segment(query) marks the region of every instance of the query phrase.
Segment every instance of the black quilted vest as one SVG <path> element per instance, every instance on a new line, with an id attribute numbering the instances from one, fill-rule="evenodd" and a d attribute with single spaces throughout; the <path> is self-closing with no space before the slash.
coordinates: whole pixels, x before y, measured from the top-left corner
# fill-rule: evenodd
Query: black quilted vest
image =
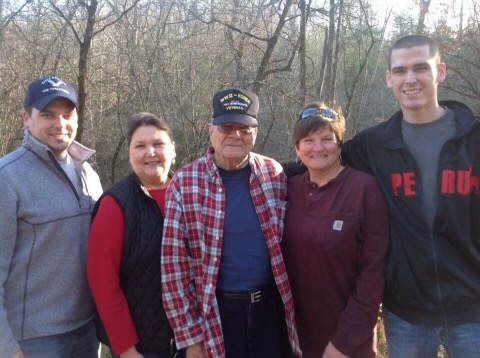
<path id="1" fill-rule="evenodd" d="M 135 348 L 141 353 L 152 353 L 169 352 L 173 339 L 173 333 L 169 325 L 162 303 L 160 260 L 163 224 L 164 220 L 161 211 L 154 199 L 147 195 L 136 175 L 132 173 L 122 179 L 103 194 L 114 198 L 123 212 L 125 227 L 123 249 L 120 270 L 120 283 L 126 298 L 139 340 Z M 98 318 L 97 331 L 97 336 L 100 342 L 109 345 L 108 339 L 103 326 Z M 103 196 L 97 202 L 93 214 L 93 219 Z"/>

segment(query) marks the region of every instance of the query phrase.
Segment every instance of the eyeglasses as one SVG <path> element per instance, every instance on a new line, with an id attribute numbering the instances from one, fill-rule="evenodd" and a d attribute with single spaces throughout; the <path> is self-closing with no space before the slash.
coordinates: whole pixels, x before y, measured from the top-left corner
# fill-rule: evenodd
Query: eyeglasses
<path id="1" fill-rule="evenodd" d="M 318 107 L 309 107 L 301 112 L 298 120 L 301 120 L 317 115 L 321 116 L 324 120 L 331 121 L 336 120 L 340 117 L 337 113 L 330 109 L 325 107 L 320 108 Z"/>
<path id="2" fill-rule="evenodd" d="M 243 126 L 228 124 L 225 124 L 221 125 L 217 125 L 215 126 L 220 133 L 224 134 L 229 135 L 233 132 L 237 132 L 238 131 L 242 136 L 251 134 L 252 133 L 254 129 L 253 127 Z"/>

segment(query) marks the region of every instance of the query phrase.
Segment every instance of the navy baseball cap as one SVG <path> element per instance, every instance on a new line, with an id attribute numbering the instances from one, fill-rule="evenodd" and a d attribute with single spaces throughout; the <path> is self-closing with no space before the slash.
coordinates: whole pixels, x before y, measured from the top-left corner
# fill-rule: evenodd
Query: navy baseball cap
<path id="1" fill-rule="evenodd" d="M 258 127 L 257 117 L 259 108 L 259 103 L 258 96 L 252 92 L 245 90 L 231 88 L 219 91 L 213 96 L 213 112 L 212 125 L 219 125 L 229 123 L 236 123 L 250 127 Z"/>
<path id="2" fill-rule="evenodd" d="M 69 100 L 78 108 L 78 102 L 77 93 L 74 87 L 70 84 L 62 80 L 55 76 L 47 76 L 31 82 L 27 89 L 24 101 L 24 108 L 32 106 L 39 110 L 44 109 L 52 100 L 59 98 L 65 98 Z"/>

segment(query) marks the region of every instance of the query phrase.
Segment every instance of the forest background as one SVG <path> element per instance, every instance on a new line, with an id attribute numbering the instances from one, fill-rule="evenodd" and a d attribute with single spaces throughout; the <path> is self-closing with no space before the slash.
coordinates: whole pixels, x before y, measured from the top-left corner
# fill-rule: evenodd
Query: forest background
<path id="1" fill-rule="evenodd" d="M 395 39 L 410 33 L 425 33 L 438 40 L 448 67 L 447 80 L 440 85 L 440 98 L 459 100 L 467 104 L 478 114 L 480 109 L 480 0 L 403 0 L 402 6 L 381 0 L 165 0 L 0 0 L 0 156 L 19 146 L 23 135 L 21 112 L 26 85 L 32 80 L 53 73 L 75 85 L 79 93 L 79 127 L 77 140 L 97 150 L 93 163 L 106 187 L 129 171 L 125 134 L 125 125 L 130 115 L 139 111 L 148 111 L 162 116 L 172 128 L 177 148 L 177 168 L 202 155 L 209 143 L 206 127 L 211 117 L 211 97 L 219 88 L 238 87 L 252 90 L 260 96 L 259 134 L 255 150 L 281 161 L 294 159 L 291 131 L 298 114 L 305 103 L 317 99 L 341 106 L 347 119 L 347 137 L 390 116 L 398 107 L 391 92 L 385 85 L 386 51 Z"/>

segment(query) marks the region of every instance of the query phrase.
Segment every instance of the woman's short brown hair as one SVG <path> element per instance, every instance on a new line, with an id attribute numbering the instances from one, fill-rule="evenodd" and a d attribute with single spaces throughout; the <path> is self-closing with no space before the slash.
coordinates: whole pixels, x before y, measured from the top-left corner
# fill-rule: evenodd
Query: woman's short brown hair
<path id="1" fill-rule="evenodd" d="M 293 133 L 293 140 L 296 147 L 298 147 L 300 140 L 312 133 L 325 127 L 328 127 L 334 134 L 340 145 L 343 141 L 346 128 L 345 123 L 345 119 L 342 114 L 340 108 L 335 108 L 335 110 L 328 107 L 321 101 L 316 101 L 305 106 L 301 113 L 299 118 L 294 126 Z M 319 109 L 319 111 L 308 117 L 302 118 L 302 115 L 308 108 Z M 330 115 L 322 114 L 322 110 L 323 110 Z"/>
<path id="2" fill-rule="evenodd" d="M 139 127 L 146 126 L 154 126 L 159 130 L 167 132 L 170 139 L 173 143 L 173 139 L 171 134 L 171 130 L 167 124 L 160 118 L 153 114 L 146 112 L 140 112 L 132 115 L 129 120 L 127 128 L 127 141 L 128 145 L 130 145 L 132 137 L 135 132 Z"/>

